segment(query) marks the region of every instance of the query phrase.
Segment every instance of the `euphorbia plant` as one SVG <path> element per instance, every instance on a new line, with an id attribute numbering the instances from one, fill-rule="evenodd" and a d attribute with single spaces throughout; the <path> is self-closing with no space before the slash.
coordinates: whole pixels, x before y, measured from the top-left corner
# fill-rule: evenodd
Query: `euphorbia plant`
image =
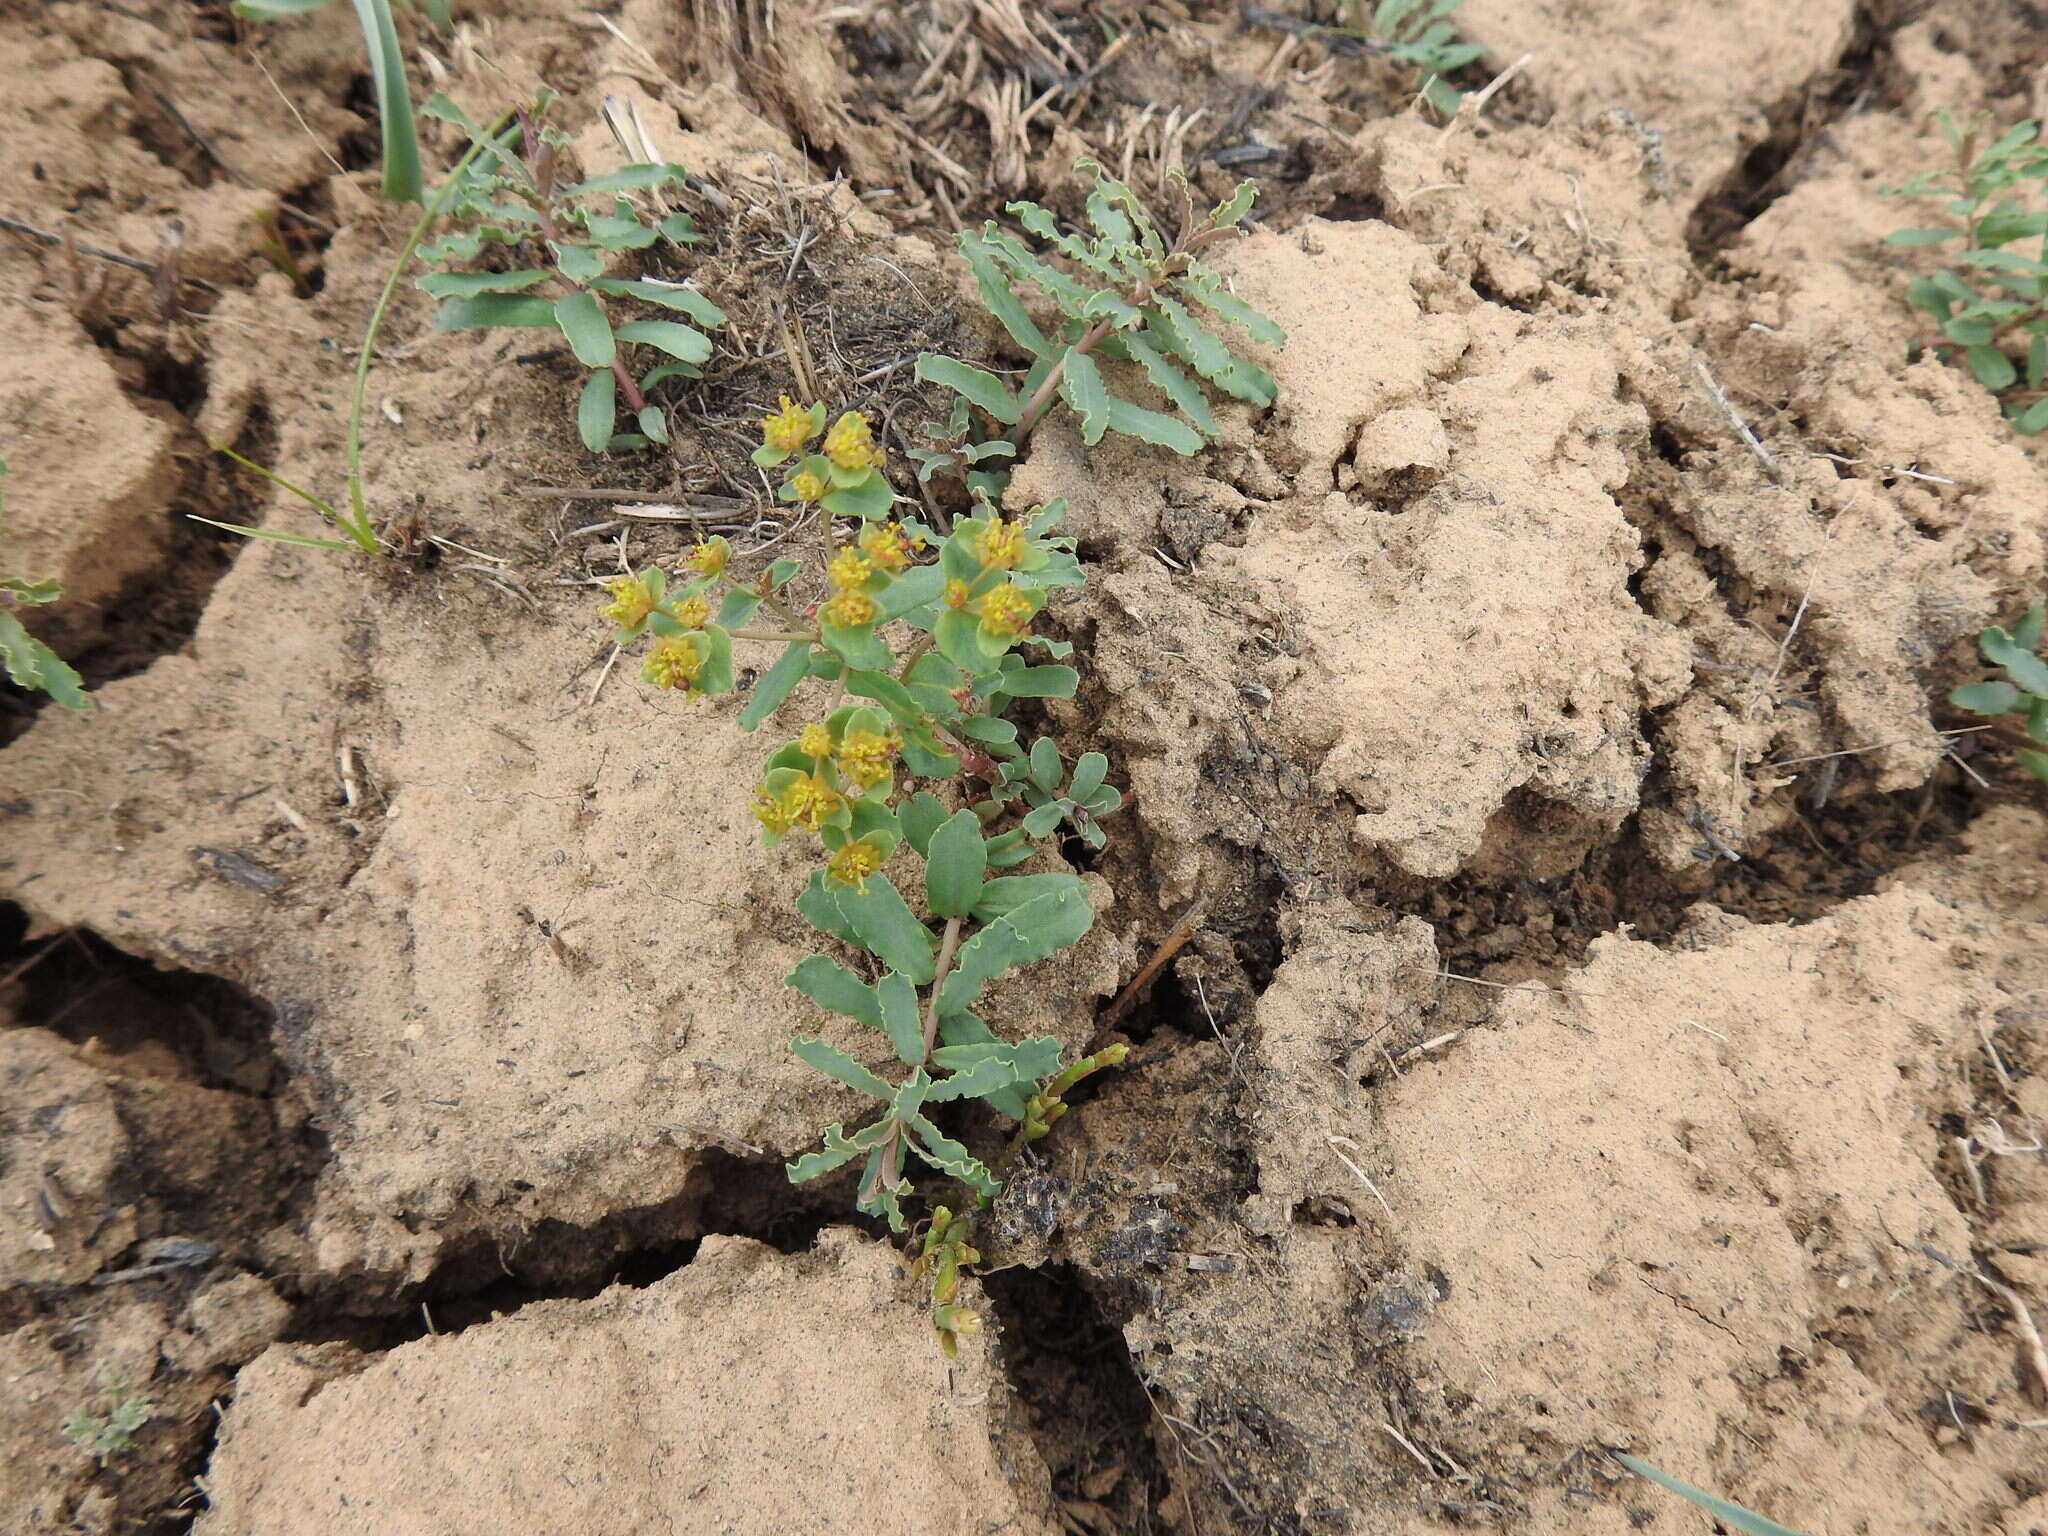
<path id="1" fill-rule="evenodd" d="M 1252 402 L 1271 400 L 1272 380 L 1228 352 L 1172 295 L 1179 290 L 1273 340 L 1279 333 L 1192 259 L 1249 209 L 1249 186 L 1169 246 L 1152 229 L 1137 198 L 1100 175 L 1088 210 L 1103 226 L 1093 240 L 1063 234 L 1040 209 L 1020 218 L 1109 284 L 1089 298 L 1006 235 L 963 240 L 991 306 L 1036 358 L 1020 397 L 992 373 L 947 359 L 921 358 L 920 376 L 961 390 L 937 452 L 919 455 L 925 480 L 949 479 L 968 504 L 944 531 L 896 509 L 884 452 L 865 413 L 783 399 L 763 421 L 756 465 L 781 471 L 780 500 L 816 511 L 823 589 L 808 603 L 792 595 L 801 564 L 786 558 L 743 578 L 724 538 L 700 543 L 674 581 L 656 565 L 614 580 L 604 610 L 621 645 L 647 638 L 644 679 L 695 698 L 732 690 L 734 641 L 781 643 L 738 719 L 751 732 L 814 679 L 835 695 L 768 756 L 750 804 L 767 846 L 798 838 L 821 854 L 795 906 L 813 927 L 845 949 L 804 958 L 787 981 L 823 1009 L 879 1031 L 874 1050 L 852 1053 L 816 1035 L 791 1041 L 802 1062 L 873 1100 L 879 1111 L 851 1131 L 837 1123 L 787 1172 L 798 1183 L 860 1161 L 856 1207 L 902 1231 L 916 1163 L 966 1186 L 956 1205 L 935 1207 L 917 1262 L 931 1280 L 933 1326 L 948 1351 L 977 1320 L 956 1298 L 977 1211 L 995 1199 L 1009 1161 L 1064 1114 L 1074 1085 L 1127 1053 L 1117 1044 L 1062 1066 L 1057 1038 L 1002 1039 L 977 1010 L 989 982 L 1078 943 L 1095 919 L 1082 879 L 1057 859 L 1058 838 L 1103 846 L 1102 819 L 1122 804 L 1099 751 L 1070 762 L 1047 736 L 1026 743 L 1008 712 L 1017 700 L 1074 697 L 1079 679 L 1068 643 L 1033 631 L 1051 593 L 1084 583 L 1059 499 L 1010 517 L 996 505 L 1003 477 L 986 466 L 1008 458 L 1056 399 L 1071 404 L 1090 443 L 1112 426 L 1188 453 L 1218 429 L 1197 385 L 1164 354 L 1191 355 L 1201 376 Z M 987 1160 L 940 1127 L 936 1107 L 971 1099 L 1014 1122 L 1004 1151 Z M 1111 396 L 1097 358 L 1134 360 L 1193 425 Z M 1006 272 L 1046 288 L 1065 317 L 1047 336 L 1007 284 Z M 885 1041 L 896 1071 L 875 1060 Z"/>

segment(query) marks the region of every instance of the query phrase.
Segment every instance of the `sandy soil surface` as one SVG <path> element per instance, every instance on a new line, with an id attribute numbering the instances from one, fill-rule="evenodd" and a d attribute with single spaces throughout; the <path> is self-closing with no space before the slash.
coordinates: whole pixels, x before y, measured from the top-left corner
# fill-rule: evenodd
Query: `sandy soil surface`
<path id="1" fill-rule="evenodd" d="M 407 223 L 374 195 L 375 119 L 349 7 L 259 30 L 209 0 L 0 6 L 0 216 L 0 394 L 10 571 L 61 576 L 69 596 L 36 619 L 97 692 L 84 717 L 0 698 L 0 1532 L 476 1532 L 1696 1532 L 1703 1518 L 1612 1460 L 1623 1449 L 1815 1536 L 2048 1530 L 2048 1007 L 2048 830 L 2038 787 L 1940 701 L 1977 672 L 1971 637 L 2041 589 L 2048 489 L 2034 449 L 1955 368 L 1914 362 L 1892 183 L 1939 158 L 1934 109 L 2033 115 L 2048 49 L 2024 4 L 1467 0 L 1457 21 L 1493 51 L 1467 84 L 1529 57 L 1476 120 L 1418 116 L 1401 71 L 1230 5 L 704 0 L 459 5 L 452 34 L 403 24 L 413 71 L 484 114 L 552 85 L 586 168 L 617 162 L 598 107 L 616 97 L 695 178 L 696 276 L 732 318 L 664 453 L 595 460 L 575 440 L 571 360 L 512 332 L 433 333 L 423 296 L 401 296 L 372 380 L 368 489 L 400 557 L 374 565 L 216 534 L 186 514 L 311 532 L 304 509 L 208 450 L 227 442 L 301 484 L 338 489 L 354 345 Z M 801 325 L 830 396 L 877 411 L 900 447 L 931 406 L 907 365 L 920 348 L 999 358 L 946 237 L 1021 193 L 1071 213 L 1084 152 L 1156 196 L 1180 166 L 1209 194 L 1258 176 L 1259 226 L 1223 258 L 1236 288 L 1288 330 L 1271 410 L 1232 407 L 1199 457 L 1040 432 L 1010 500 L 1068 496 L 1091 582 L 1049 610 L 1085 681 L 1045 722 L 1069 750 L 1104 749 L 1131 803 L 1089 879 L 1104 916 L 1071 967 L 996 990 L 1004 1029 L 1134 1046 L 1005 1189 L 971 1287 L 990 1323 L 951 1363 L 931 1348 L 913 1280 L 835 1182 L 793 1190 L 780 1164 L 858 1106 L 786 1053 L 813 1015 L 779 980 L 811 942 L 789 903 L 802 859 L 758 848 L 741 792 L 757 757 L 733 697 L 695 708 L 639 687 L 591 615 L 601 577 L 687 548 L 692 523 L 625 516 L 620 499 L 684 507 L 754 552 L 784 536 L 781 509 L 724 469 L 790 376 L 779 336 Z M 127 1396 L 151 1405 L 133 1449 L 98 1464 L 59 1431 Z M 1192 912 L 1196 931 L 1134 1010 L 1102 1010 Z"/>

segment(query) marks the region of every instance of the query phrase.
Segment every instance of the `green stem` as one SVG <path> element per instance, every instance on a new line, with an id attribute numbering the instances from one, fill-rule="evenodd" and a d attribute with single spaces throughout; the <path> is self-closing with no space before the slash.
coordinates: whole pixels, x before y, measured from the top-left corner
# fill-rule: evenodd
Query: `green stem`
<path id="1" fill-rule="evenodd" d="M 1020 448 L 1054 400 L 1064 372 L 1067 354 L 1087 354 L 1106 337 L 1114 327 L 1110 318 L 1104 317 L 1096 322 L 1056 363 L 1026 403 L 1009 440 Z"/>
<path id="2" fill-rule="evenodd" d="M 936 639 L 932 633 L 926 632 L 913 644 L 896 675 L 899 681 L 906 681 L 914 665 L 933 648 Z"/>
<path id="3" fill-rule="evenodd" d="M 779 642 L 807 641 L 814 642 L 818 639 L 812 632 L 735 629 L 728 632 L 732 638 L 739 639 Z"/>
<path id="4" fill-rule="evenodd" d="M 428 229 L 441 214 L 465 170 L 487 144 L 501 132 L 513 116 L 508 112 L 502 116 L 460 157 L 435 195 L 426 203 L 388 277 L 366 327 L 355 373 L 345 448 L 352 519 L 336 519 L 365 554 L 375 555 L 380 548 L 368 515 L 362 486 L 361 435 L 368 375 L 373 360 L 375 342 L 399 282 Z"/>

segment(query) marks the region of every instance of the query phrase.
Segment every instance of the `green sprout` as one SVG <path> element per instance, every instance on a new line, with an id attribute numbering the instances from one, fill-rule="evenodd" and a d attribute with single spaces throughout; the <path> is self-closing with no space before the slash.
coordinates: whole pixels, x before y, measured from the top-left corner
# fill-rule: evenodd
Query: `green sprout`
<path id="1" fill-rule="evenodd" d="M 60 1428 L 64 1439 L 91 1456 L 103 1468 L 112 1457 L 130 1452 L 134 1447 L 133 1435 L 154 1416 L 155 1404 L 129 1390 L 112 1372 L 103 1367 L 98 1378 L 98 1394 L 106 1411 L 95 1413 L 89 1404 L 80 1406 Z"/>
<path id="2" fill-rule="evenodd" d="M 2042 184 L 2048 183 L 2048 147 L 2033 122 L 2023 122 L 1986 143 L 1987 125 L 1982 118 L 1963 129 L 1943 110 L 1936 117 L 1954 158 L 1952 166 L 1916 176 L 1901 186 L 1880 188 L 1881 195 L 1935 198 L 1948 223 L 1893 231 L 1887 243 L 1911 248 L 1961 242 L 1956 264 L 1913 279 L 1907 289 L 1908 301 L 1934 321 L 1935 334 L 1916 343 L 1916 349 L 1945 359 L 1959 357 L 1978 383 L 1995 395 L 2017 431 L 2030 436 L 2048 428 L 2048 211 L 2041 207 Z"/>
<path id="3" fill-rule="evenodd" d="M 82 711 L 92 707 L 79 674 L 43 642 L 29 633 L 15 613 L 15 608 L 45 605 L 60 600 L 63 591 L 55 578 L 33 579 L 0 575 L 0 659 L 10 680 L 24 689 L 40 690 L 66 708 Z M 4 533 L 4 481 L 8 471 L 7 461 L 0 457 L 0 533 Z"/>
<path id="4" fill-rule="evenodd" d="M 1619 1462 L 1633 1472 L 1694 1504 L 1714 1520 L 1746 1536 L 1802 1536 L 1798 1533 L 1744 1507 L 1695 1487 L 1634 1456 L 1618 1452 L 1611 1452 Z"/>
<path id="5" fill-rule="evenodd" d="M 1986 662 L 2002 670 L 2003 678 L 1962 685 L 1951 692 L 1949 701 L 1958 708 L 1986 717 L 2020 716 L 2027 741 L 2048 745 L 2048 665 L 2036 654 L 2048 609 L 2037 599 L 2010 631 L 1994 625 L 1979 634 L 1979 648 Z M 2014 754 L 2024 770 L 2048 784 L 2048 752 L 2020 747 Z"/>
<path id="6" fill-rule="evenodd" d="M 1370 51 L 1423 72 L 1419 91 L 1434 109 L 1447 118 L 1456 113 L 1463 96 L 1444 78 L 1487 53 L 1484 45 L 1457 41 L 1453 24 L 1446 19 L 1462 0 L 1380 0 L 1368 10 L 1368 0 L 1346 0 L 1345 13 L 1352 24 L 1342 32 L 1359 40 Z"/>
<path id="7" fill-rule="evenodd" d="M 455 191 L 448 211 L 464 227 L 422 249 L 423 259 L 444 269 L 420 278 L 417 285 L 441 301 L 434 325 L 441 331 L 496 326 L 556 329 L 588 373 L 577 408 L 578 433 L 591 452 L 621 451 L 669 441 L 665 414 L 648 397 L 666 379 L 697 379 L 714 346 L 702 329 L 724 325 L 725 314 L 694 288 L 638 270 L 613 270 L 653 248 L 678 249 L 699 239 L 688 212 L 668 206 L 663 189 L 687 183 L 682 167 L 667 163 L 638 163 L 577 182 L 561 177 L 561 153 L 569 140 L 545 120 L 550 98 L 546 97 L 503 132 L 482 129 L 441 96 L 428 103 L 427 114 L 454 123 L 469 135 L 473 155 L 450 181 Z M 496 246 L 521 263 L 508 270 L 446 271 L 453 262 L 477 262 Z M 614 321 L 614 310 L 625 300 L 656 306 L 671 317 Z M 635 347 L 648 348 L 666 358 L 638 374 L 630 363 Z M 632 415 L 637 431 L 616 431 L 620 403 Z"/>
<path id="8" fill-rule="evenodd" d="M 423 194 L 423 176 L 406 71 L 389 0 L 353 0 L 369 60 L 378 107 L 383 158 L 383 192 L 393 202 L 420 202 Z M 324 7 L 329 0 L 232 0 L 235 14 L 254 21 L 269 21 L 306 14 Z M 452 0 L 420 0 L 420 7 L 443 30 L 450 24 Z"/>

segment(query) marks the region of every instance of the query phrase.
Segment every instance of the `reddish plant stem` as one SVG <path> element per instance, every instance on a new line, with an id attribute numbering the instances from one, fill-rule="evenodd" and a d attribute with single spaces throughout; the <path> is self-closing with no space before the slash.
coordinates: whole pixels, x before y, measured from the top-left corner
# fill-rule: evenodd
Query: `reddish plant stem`
<path id="1" fill-rule="evenodd" d="M 924 1026 L 923 1041 L 924 1056 L 928 1059 L 936 1041 L 938 1026 L 940 993 L 951 970 L 959 947 L 962 928 L 962 918 L 948 918 L 936 964 Z"/>
<path id="2" fill-rule="evenodd" d="M 1065 371 L 1067 355 L 1063 355 L 1026 403 L 1010 438 L 1012 442 L 1020 447 L 1053 402 Z M 1070 353 L 1087 354 L 1114 329 L 1111 319 L 1105 317 L 1098 321 L 1071 346 Z"/>
<path id="3" fill-rule="evenodd" d="M 542 146 L 537 155 L 532 149 L 536 136 L 529 125 L 526 130 L 529 161 L 539 194 L 533 204 L 544 241 L 560 243 L 562 236 L 553 216 L 552 187 L 554 176 L 554 158 L 551 146 Z M 610 369 L 628 406 L 636 415 L 647 406 L 646 398 L 615 349 Z M 554 277 L 572 292 L 588 292 L 585 286 L 568 277 L 557 268 Z"/>

